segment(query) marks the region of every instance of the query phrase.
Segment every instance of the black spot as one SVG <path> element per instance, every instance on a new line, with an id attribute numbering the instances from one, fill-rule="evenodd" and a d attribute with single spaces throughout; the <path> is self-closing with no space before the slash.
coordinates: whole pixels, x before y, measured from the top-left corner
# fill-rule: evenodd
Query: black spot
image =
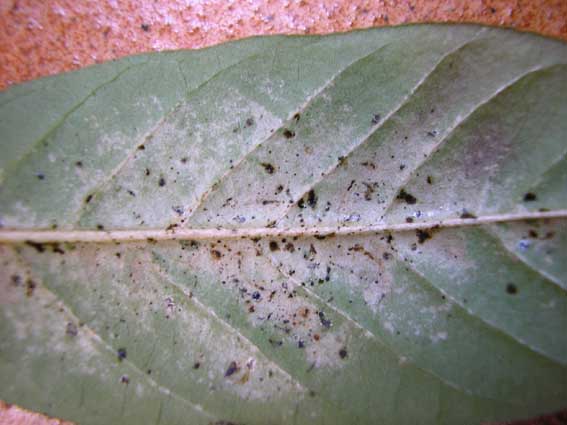
<path id="1" fill-rule="evenodd" d="M 433 177 L 429 175 L 428 175 L 426 180 L 428 184 L 431 184 L 429 185 L 433 184 Z"/>
<path id="2" fill-rule="evenodd" d="M 68 322 L 66 326 L 66 332 L 65 330 L 66 335 L 73 337 L 77 335 L 78 334 L 78 330 L 76 325 L 74 323 L 70 322 Z"/>
<path id="3" fill-rule="evenodd" d="M 295 137 L 295 132 L 292 131 L 288 129 L 284 129 L 283 132 L 283 136 L 288 139 Z"/>
<path id="4" fill-rule="evenodd" d="M 297 121 L 301 120 L 300 119 L 300 113 L 295 113 L 293 117 L 293 119 L 295 119 Z"/>
<path id="5" fill-rule="evenodd" d="M 32 241 L 27 240 L 25 243 L 27 245 L 34 248 L 38 253 L 43 253 L 45 250 L 45 245 L 41 243 L 37 243 Z"/>
<path id="6" fill-rule="evenodd" d="M 117 351 L 117 355 L 119 363 L 120 362 L 125 359 L 127 358 L 127 353 L 126 348 L 119 348 Z"/>
<path id="7" fill-rule="evenodd" d="M 126 375 L 122 375 L 121 378 L 121 383 L 123 383 L 127 385 L 130 381 L 128 376 Z"/>
<path id="8" fill-rule="evenodd" d="M 145 150 L 145 146 L 146 145 L 142 144 L 140 145 L 139 145 L 137 149 L 140 150 Z"/>
<path id="9" fill-rule="evenodd" d="M 315 193 L 314 190 L 310 190 L 307 195 L 307 203 L 311 208 L 315 208 L 315 207 L 317 203 L 317 198 Z"/>
<path id="10" fill-rule="evenodd" d="M 42 173 L 37 173 L 36 176 L 39 180 L 43 180 L 45 179 L 45 175 Z"/>
<path id="11" fill-rule="evenodd" d="M 408 193 L 403 189 L 402 188 L 397 196 L 397 199 L 402 200 L 403 200 L 408 204 L 412 205 L 416 203 L 417 201 L 417 199 L 412 195 Z"/>
<path id="12" fill-rule="evenodd" d="M 261 163 L 261 165 L 265 170 L 268 174 L 273 174 L 275 170 L 274 166 L 272 164 L 268 163 Z"/>
<path id="13" fill-rule="evenodd" d="M 97 224 L 96 227 L 98 230 L 104 230 L 104 226 L 101 224 Z"/>
<path id="14" fill-rule="evenodd" d="M 345 347 L 344 347 L 339 350 L 339 355 L 341 359 L 343 359 L 347 358 L 348 354 L 348 353 Z"/>
<path id="15" fill-rule="evenodd" d="M 224 376 L 227 377 L 229 377 L 235 373 L 240 369 L 235 361 L 232 361 L 226 371 Z"/>
<path id="16" fill-rule="evenodd" d="M 417 237 L 420 244 L 424 243 L 427 240 L 431 238 L 431 234 L 428 231 L 420 229 L 417 229 L 416 232 Z"/>
<path id="17" fill-rule="evenodd" d="M 373 125 L 374 124 L 378 124 L 380 122 L 381 116 L 380 114 L 374 114 L 371 121 Z"/>
<path id="18" fill-rule="evenodd" d="M 524 199 L 525 202 L 528 202 L 535 201 L 537 198 L 536 194 L 532 192 L 529 192 L 525 194 L 523 199 Z"/>
<path id="19" fill-rule="evenodd" d="M 151 172 L 149 168 L 146 168 L 145 171 L 145 176 L 149 176 L 151 173 Z"/>
<path id="20" fill-rule="evenodd" d="M 93 196 L 94 195 L 90 194 L 85 198 L 85 203 L 89 203 L 92 200 Z"/>
<path id="21" fill-rule="evenodd" d="M 475 219 L 478 217 L 473 214 L 467 211 L 468 210 L 463 210 L 462 214 L 460 216 L 461 219 Z"/>
<path id="22" fill-rule="evenodd" d="M 278 243 L 275 241 L 270 241 L 269 245 L 270 251 L 275 252 L 273 251 L 278 251 L 280 249 Z"/>
<path id="23" fill-rule="evenodd" d="M 166 184 L 165 178 L 164 177 L 160 177 L 158 183 L 158 184 L 160 187 L 164 187 Z"/>
<path id="24" fill-rule="evenodd" d="M 255 300 L 259 300 L 261 296 L 261 294 L 257 291 L 256 291 L 252 294 L 252 298 Z"/>
<path id="25" fill-rule="evenodd" d="M 506 292 L 511 295 L 513 295 L 517 294 L 518 290 L 515 284 L 511 283 L 508 283 L 506 287 Z"/>
<path id="26" fill-rule="evenodd" d="M 252 126 L 254 123 L 254 119 L 252 117 L 248 117 L 250 118 L 247 118 L 245 122 L 245 126 L 248 127 Z"/>
<path id="27" fill-rule="evenodd" d="M 201 362 L 195 362 L 193 366 L 193 369 L 199 369 L 201 364 L 199 363 Z"/>
<path id="28" fill-rule="evenodd" d="M 149 24 L 144 23 L 142 24 L 141 25 L 141 29 L 145 32 L 149 32 L 151 28 Z"/>
<path id="29" fill-rule="evenodd" d="M 331 320 L 327 319 L 325 316 L 324 312 L 320 311 L 318 314 L 321 324 L 326 328 L 330 328 L 332 324 Z"/>
<path id="30" fill-rule="evenodd" d="M 414 221 L 415 220 L 411 217 L 406 217 L 405 221 L 408 223 L 413 223 Z"/>
<path id="31" fill-rule="evenodd" d="M 211 250 L 211 257 L 212 255 L 213 259 L 218 260 L 222 257 L 222 254 L 217 250 Z"/>
<path id="32" fill-rule="evenodd" d="M 75 163 L 75 167 L 76 166 L 80 168 L 84 165 L 83 164 L 82 161 L 76 161 Z"/>

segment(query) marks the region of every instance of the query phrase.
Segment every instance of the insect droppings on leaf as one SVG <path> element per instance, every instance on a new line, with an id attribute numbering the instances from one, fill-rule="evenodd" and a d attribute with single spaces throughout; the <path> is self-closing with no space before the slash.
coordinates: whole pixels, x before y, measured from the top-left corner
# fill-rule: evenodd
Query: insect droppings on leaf
<path id="1" fill-rule="evenodd" d="M 274 252 L 279 250 L 280 249 L 278 243 L 275 241 L 270 241 L 269 245 L 270 251 Z"/>
<path id="2" fill-rule="evenodd" d="M 508 283 L 506 286 L 506 292 L 511 295 L 513 295 L 517 294 L 518 290 L 515 284 L 513 283 Z"/>
<path id="3" fill-rule="evenodd" d="M 417 201 L 416 197 L 415 197 L 407 192 L 406 193 L 405 189 L 401 189 L 398 195 L 397 194 L 397 199 L 405 201 L 408 204 L 412 205 L 416 203 Z"/>
<path id="4" fill-rule="evenodd" d="M 315 193 L 314 190 L 310 190 L 307 195 L 307 203 L 311 208 L 315 208 L 315 207 L 317 203 L 317 198 Z"/>
<path id="5" fill-rule="evenodd" d="M 37 286 L 37 284 L 31 279 L 27 279 L 26 282 L 25 288 L 25 292 L 27 297 L 31 297 L 32 296 L 34 291 Z"/>
<path id="6" fill-rule="evenodd" d="M 344 347 L 339 350 L 339 355 L 341 359 L 343 359 L 347 358 L 348 354 L 348 353 L 345 347 Z"/>
<path id="7" fill-rule="evenodd" d="M 78 330 L 76 325 L 74 323 L 70 322 L 68 322 L 66 326 L 66 330 L 65 331 L 66 335 L 73 337 L 74 337 L 78 334 Z"/>
<path id="8" fill-rule="evenodd" d="M 158 184 L 160 187 L 164 187 L 166 184 L 165 178 L 164 177 L 160 177 L 158 183 Z"/>
<path id="9" fill-rule="evenodd" d="M 290 139 L 294 137 L 295 137 L 295 132 L 292 131 L 286 128 L 286 129 L 283 130 L 283 135 L 286 139 Z"/>
<path id="10" fill-rule="evenodd" d="M 268 163 L 262 163 L 260 164 L 268 174 L 273 174 L 275 170 L 274 166 L 272 164 Z"/>
<path id="11" fill-rule="evenodd" d="M 380 122 L 381 116 L 380 114 L 374 114 L 371 121 L 374 125 L 378 124 Z"/>
<path id="12" fill-rule="evenodd" d="M 536 201 L 537 197 L 535 193 L 531 192 L 529 192 L 524 195 L 523 200 L 526 202 Z"/>
<path id="13" fill-rule="evenodd" d="M 126 348 L 119 348 L 117 351 L 117 357 L 119 362 L 127 358 L 127 353 Z"/>
<path id="14" fill-rule="evenodd" d="M 421 229 L 417 229 L 416 231 L 416 235 L 420 244 L 422 244 L 427 240 L 431 238 L 431 233 L 426 230 Z"/>
<path id="15" fill-rule="evenodd" d="M 234 361 L 232 361 L 226 371 L 224 376 L 226 377 L 230 377 L 231 376 L 239 370 L 239 368 L 236 362 Z"/>

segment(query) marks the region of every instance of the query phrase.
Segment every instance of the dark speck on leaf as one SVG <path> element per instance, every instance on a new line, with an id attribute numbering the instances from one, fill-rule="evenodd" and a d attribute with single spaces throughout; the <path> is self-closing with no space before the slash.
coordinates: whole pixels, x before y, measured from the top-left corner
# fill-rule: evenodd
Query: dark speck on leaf
<path id="1" fill-rule="evenodd" d="M 74 323 L 70 322 L 68 322 L 66 326 L 66 330 L 65 331 L 66 335 L 73 337 L 77 335 L 78 334 L 78 330 L 76 325 Z"/>
<path id="2" fill-rule="evenodd" d="M 320 311 L 318 314 L 321 324 L 326 328 L 330 328 L 332 324 L 331 320 L 327 319 L 325 316 L 324 312 Z"/>
<path id="3" fill-rule="evenodd" d="M 411 217 L 406 217 L 405 221 L 408 223 L 413 223 L 414 219 Z"/>
<path id="4" fill-rule="evenodd" d="M 139 145 L 137 149 L 140 150 L 145 150 L 145 146 L 146 145 L 142 144 L 140 145 Z"/>
<path id="5" fill-rule="evenodd" d="M 268 174 L 273 174 L 275 170 L 274 166 L 272 164 L 268 163 L 261 163 L 261 165 L 265 170 Z"/>
<path id="6" fill-rule="evenodd" d="M 310 207 L 313 208 L 316 206 L 317 202 L 317 198 L 315 194 L 314 190 L 310 190 L 307 195 L 307 202 Z"/>
<path id="7" fill-rule="evenodd" d="M 284 129 L 283 132 L 283 136 L 288 139 L 290 139 L 294 137 L 296 133 L 288 129 Z"/>
<path id="8" fill-rule="evenodd" d="M 230 377 L 231 376 L 239 370 L 238 366 L 236 362 L 232 361 L 226 371 L 224 376 L 226 377 Z"/>
<path id="9" fill-rule="evenodd" d="M 508 283 L 506 287 L 506 292 L 511 295 L 513 295 L 517 294 L 518 291 L 516 285 L 512 283 Z"/>
<path id="10" fill-rule="evenodd" d="M 381 116 L 380 114 L 375 114 L 372 118 L 372 124 L 378 124 L 380 122 Z"/>
<path id="11" fill-rule="evenodd" d="M 101 224 L 97 224 L 96 226 L 97 230 L 104 230 L 104 226 Z"/>
<path id="12" fill-rule="evenodd" d="M 348 355 L 346 348 L 345 349 L 344 347 L 339 350 L 339 355 L 341 359 L 345 359 Z"/>
<path id="13" fill-rule="evenodd" d="M 397 199 L 405 201 L 408 204 L 414 205 L 417 201 L 417 199 L 412 195 L 406 192 L 405 189 L 401 189 L 398 195 L 397 194 Z"/>
<path id="14" fill-rule="evenodd" d="M 261 296 L 259 292 L 257 291 L 256 291 L 252 294 L 252 298 L 255 300 L 259 300 Z"/>
<path id="15" fill-rule="evenodd" d="M 92 199 L 93 195 L 91 194 L 89 194 L 85 199 L 85 203 L 89 203 Z"/>
<path id="16" fill-rule="evenodd" d="M 82 161 L 78 161 L 74 163 L 76 164 L 75 165 L 80 168 L 84 165 L 83 164 Z"/>
<path id="17" fill-rule="evenodd" d="M 166 182 L 164 178 L 165 177 L 160 177 L 159 182 L 158 180 L 158 185 L 161 187 L 165 186 Z"/>
<path id="18" fill-rule="evenodd" d="M 217 250 L 211 250 L 211 257 L 212 255 L 213 259 L 218 260 L 221 258 L 222 254 Z"/>
<path id="19" fill-rule="evenodd" d="M 151 25 L 145 23 L 141 24 L 141 29 L 145 32 L 149 32 L 150 30 L 150 26 Z"/>
<path id="20" fill-rule="evenodd" d="M 245 123 L 246 127 L 249 127 L 253 125 L 254 123 L 254 119 L 251 117 L 250 117 L 246 119 Z"/>
<path id="21" fill-rule="evenodd" d="M 536 194 L 532 192 L 529 192 L 525 194 L 523 199 L 524 199 L 525 202 L 528 202 L 535 201 L 537 198 Z"/>
<path id="22" fill-rule="evenodd" d="M 45 175 L 41 173 L 37 173 L 36 176 L 39 180 L 43 180 L 45 179 Z"/>
<path id="23" fill-rule="evenodd" d="M 272 252 L 277 251 L 280 249 L 278 243 L 275 241 L 270 241 L 269 246 L 269 247 Z"/>
<path id="24" fill-rule="evenodd" d="M 121 375 L 121 383 L 128 384 L 129 384 L 130 381 L 128 376 L 127 375 L 123 375 L 122 377 Z"/>
<path id="25" fill-rule="evenodd" d="M 431 238 L 431 234 L 428 231 L 420 229 L 417 229 L 416 232 L 417 237 L 420 244 L 424 243 L 426 240 Z"/>
<path id="26" fill-rule="evenodd" d="M 126 348 L 120 348 L 117 351 L 117 355 L 119 363 L 120 362 L 125 359 L 126 359 L 127 355 L 127 353 Z"/>
<path id="27" fill-rule="evenodd" d="M 433 184 L 433 177 L 429 175 L 428 175 L 426 180 L 428 184 L 431 184 L 429 185 Z"/>
<path id="28" fill-rule="evenodd" d="M 460 216 L 461 219 L 476 219 L 477 217 L 473 214 L 467 211 L 468 210 L 463 210 L 462 214 Z"/>
<path id="29" fill-rule="evenodd" d="M 199 369 L 200 367 L 200 362 L 195 362 L 193 366 L 193 369 Z"/>
<path id="30" fill-rule="evenodd" d="M 26 295 L 27 297 L 31 297 L 33 295 L 34 289 L 35 289 L 37 285 L 33 280 L 29 279 L 27 279 L 26 282 Z"/>

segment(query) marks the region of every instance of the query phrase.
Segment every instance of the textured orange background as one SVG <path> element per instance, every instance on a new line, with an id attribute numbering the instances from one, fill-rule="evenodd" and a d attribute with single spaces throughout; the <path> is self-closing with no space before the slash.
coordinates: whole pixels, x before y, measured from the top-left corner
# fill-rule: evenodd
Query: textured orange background
<path id="1" fill-rule="evenodd" d="M 377 0 L 373 1 L 355 0 L 168 0 L 0 0 L 0 90 L 19 82 L 65 71 L 131 54 L 169 49 L 198 48 L 238 38 L 263 34 L 318 34 L 362 28 L 416 22 L 471 22 L 510 27 L 534 32 L 567 40 L 567 0 Z M 45 425 L 62 423 L 0 402 L 0 424 L 24 424 Z M 525 424 L 553 423 L 563 412 L 556 416 L 520 423 Z"/>
<path id="2" fill-rule="evenodd" d="M 251 35 L 283 33 L 288 34 L 326 33 L 367 27 L 415 22 L 477 22 L 533 31 L 567 40 L 567 0 L 374 0 L 264 0 L 152 0 L 146 1 L 124 0 L 0 0 L 0 90 L 11 84 L 131 54 L 157 50 L 201 47 Z"/>

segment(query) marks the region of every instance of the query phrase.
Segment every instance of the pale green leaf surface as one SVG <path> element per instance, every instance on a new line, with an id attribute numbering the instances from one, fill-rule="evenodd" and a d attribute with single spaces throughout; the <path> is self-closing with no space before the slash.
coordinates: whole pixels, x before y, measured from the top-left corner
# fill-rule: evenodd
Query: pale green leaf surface
<path id="1" fill-rule="evenodd" d="M 251 39 L 198 51 L 151 54 L 129 58 L 21 85 L 0 94 L 0 399 L 82 424 L 132 423 L 193 424 L 466 424 L 527 417 L 567 407 L 567 45 L 555 41 L 510 31 L 470 26 L 436 26 L 418 25 L 319 37 L 272 37 Z"/>

